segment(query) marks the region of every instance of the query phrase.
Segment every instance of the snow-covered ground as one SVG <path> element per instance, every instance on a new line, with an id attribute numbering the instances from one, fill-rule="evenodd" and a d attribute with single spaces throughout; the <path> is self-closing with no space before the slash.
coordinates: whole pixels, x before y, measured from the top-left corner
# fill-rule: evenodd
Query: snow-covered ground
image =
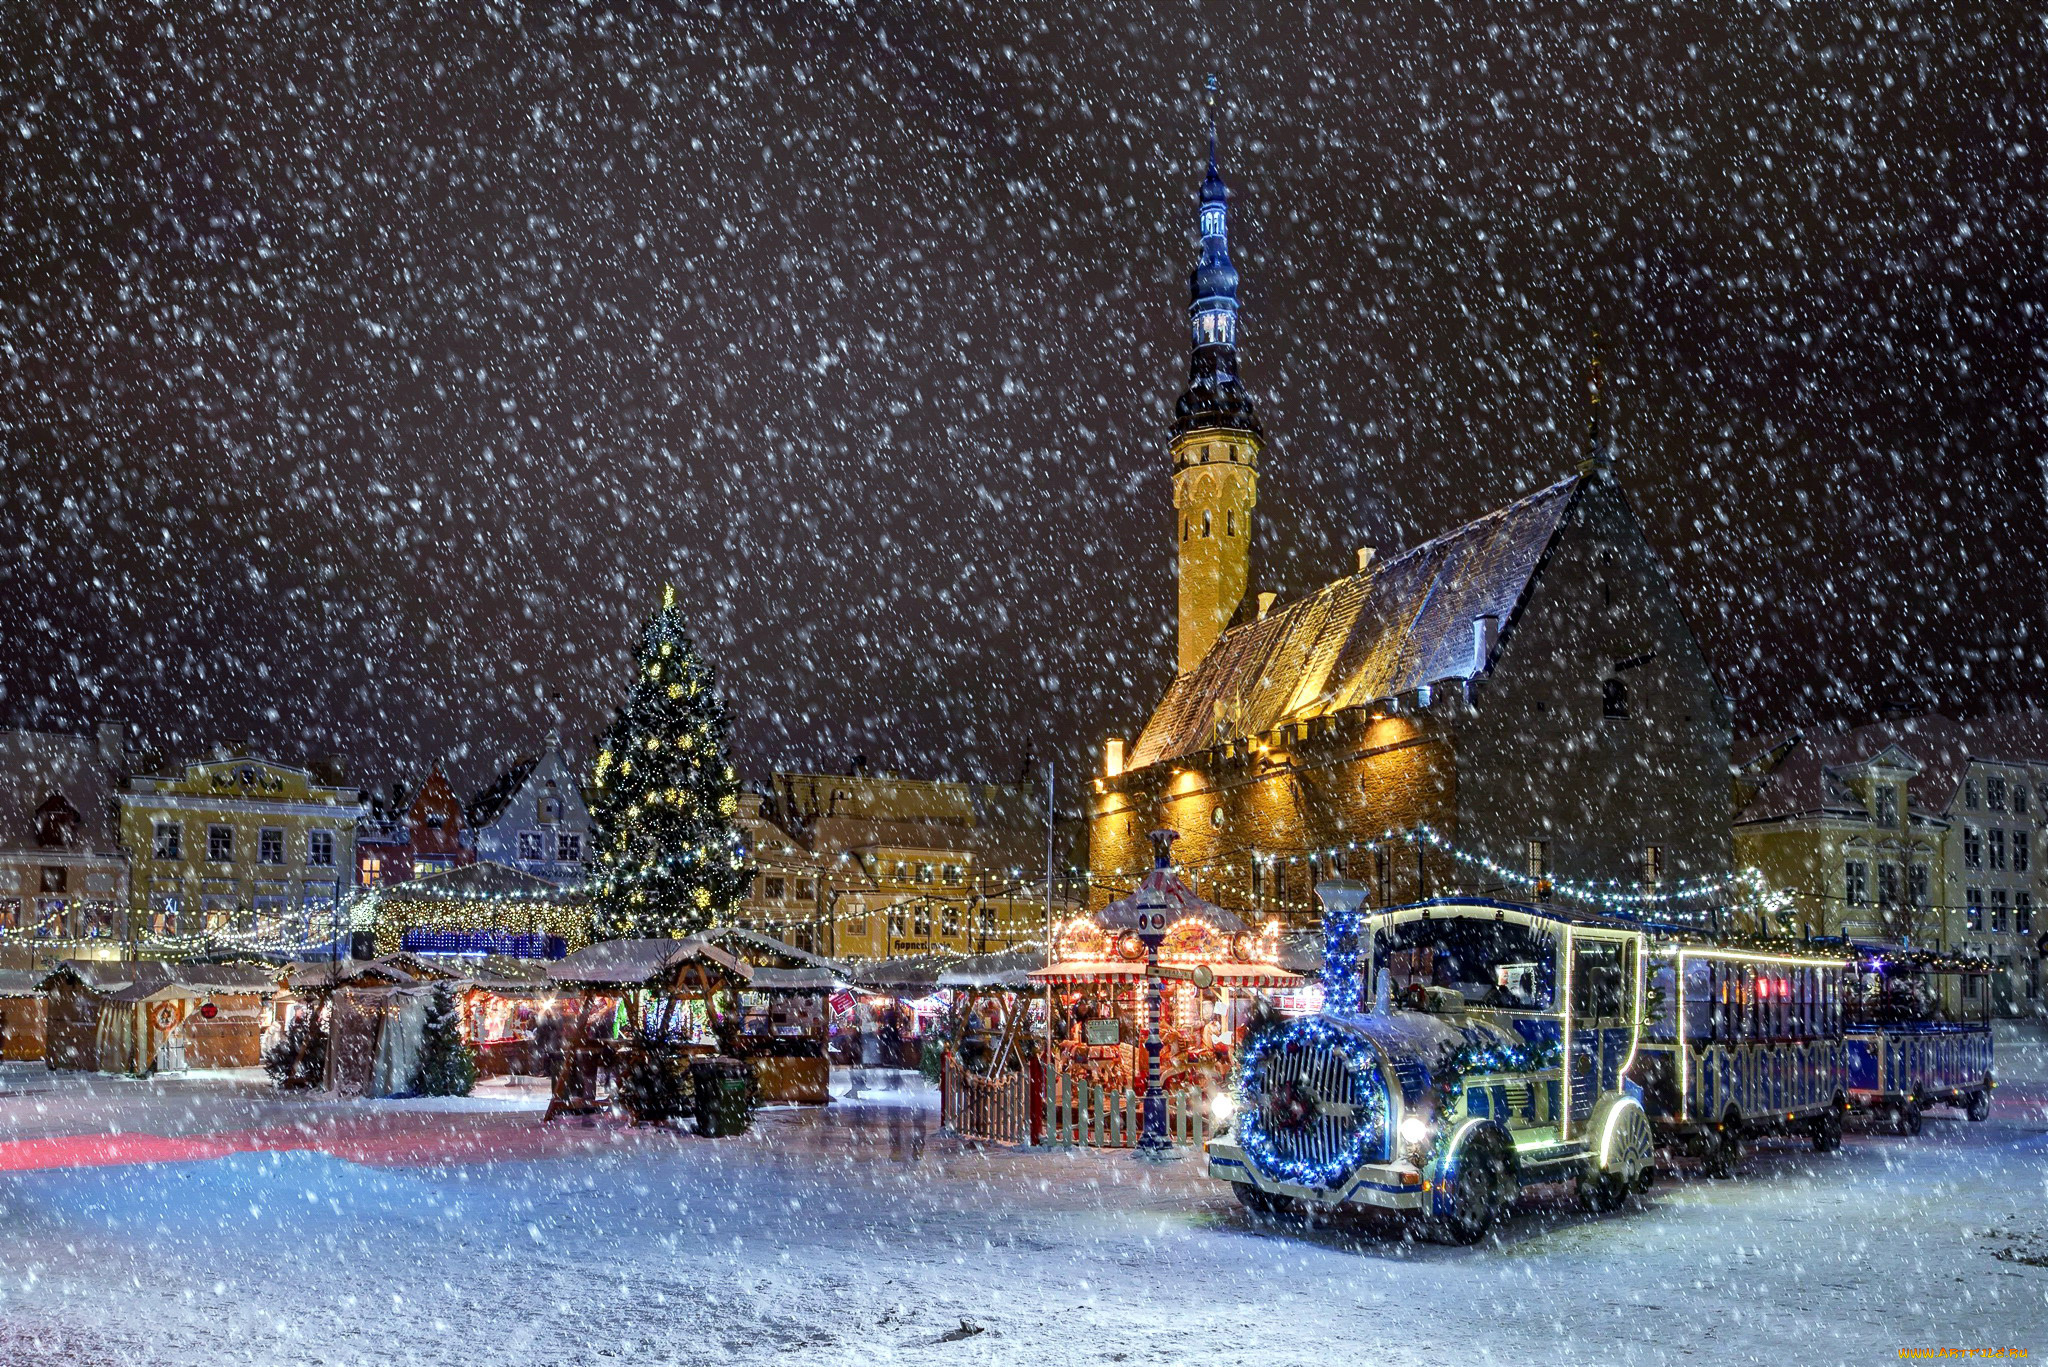
<path id="1" fill-rule="evenodd" d="M 1643 1207 L 1597 1220 L 1536 1200 L 1494 1242 L 1472 1249 L 1409 1245 L 1359 1225 L 1287 1231 L 1251 1225 L 1193 1160 L 1156 1168 L 1119 1153 L 974 1151 L 941 1136 L 927 1106 L 860 1102 L 767 1112 L 752 1135 L 718 1142 L 665 1132 L 538 1125 L 522 1088 L 457 1111 L 276 1097 L 237 1077 L 139 1085 L 0 1072 L 0 1363 L 580 1363 L 595 1362 L 1006 1363 L 1865 1363 L 1897 1361 L 1900 1348 L 2048 1348 L 2048 1072 L 2039 1051 L 2001 1050 L 2006 1085 L 1985 1125 L 1936 1112 L 1918 1140 L 1856 1134 L 1837 1156 L 1766 1147 L 1739 1181 L 1668 1180 Z M 256 1149 L 151 1163 L 86 1148 L 88 1167 L 57 1167 L 90 1112 L 115 1114 L 129 1136 Z"/>

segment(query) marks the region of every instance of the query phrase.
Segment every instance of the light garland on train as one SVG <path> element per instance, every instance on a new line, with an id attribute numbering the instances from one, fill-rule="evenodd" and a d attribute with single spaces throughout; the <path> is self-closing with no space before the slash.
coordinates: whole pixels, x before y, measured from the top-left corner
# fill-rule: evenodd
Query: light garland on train
<path id="1" fill-rule="evenodd" d="M 1306 1017 L 1257 1035 L 1247 1043 L 1240 1067 L 1237 1091 L 1237 1140 L 1249 1159 L 1270 1176 L 1311 1188 L 1325 1188 L 1342 1179 L 1364 1162 L 1382 1155 L 1388 1124 L 1389 1082 L 1381 1075 L 1376 1051 L 1369 1042 L 1318 1017 Z M 1328 1046 L 1345 1061 L 1352 1084 L 1351 1103 L 1357 1123 L 1347 1143 L 1320 1163 L 1281 1157 L 1266 1126 L 1265 1108 L 1251 1086 L 1269 1055 L 1277 1048 L 1294 1044 Z"/>

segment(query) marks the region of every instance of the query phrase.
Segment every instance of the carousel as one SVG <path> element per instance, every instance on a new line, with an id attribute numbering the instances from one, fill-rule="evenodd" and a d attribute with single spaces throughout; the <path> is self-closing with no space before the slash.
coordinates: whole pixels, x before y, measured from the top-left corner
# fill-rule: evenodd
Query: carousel
<path id="1" fill-rule="evenodd" d="M 1051 962 L 1028 976 L 1051 991 L 1054 1028 L 1054 1066 L 1066 1078 L 1111 1092 L 1144 1092 L 1148 1082 L 1147 1044 L 1153 990 L 1157 989 L 1160 1084 L 1167 1092 L 1195 1091 L 1207 1097 L 1227 1090 L 1233 1052 L 1261 998 L 1301 987 L 1303 978 L 1281 966 L 1282 940 L 1277 920 L 1256 928 L 1236 914 L 1201 898 L 1172 868 L 1169 851 L 1174 832 L 1154 832 L 1157 864 L 1132 894 L 1055 929 Z"/>

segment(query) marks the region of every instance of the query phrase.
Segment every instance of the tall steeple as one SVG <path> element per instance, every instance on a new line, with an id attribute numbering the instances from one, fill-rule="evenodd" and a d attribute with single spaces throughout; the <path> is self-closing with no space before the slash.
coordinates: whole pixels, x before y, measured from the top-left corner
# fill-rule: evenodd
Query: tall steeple
<path id="1" fill-rule="evenodd" d="M 1238 376 L 1238 273 L 1229 256 L 1228 192 L 1217 165 L 1216 77 L 1208 78 L 1208 160 L 1197 207 L 1202 256 L 1190 277 L 1191 354 L 1188 386 L 1178 400 L 1170 439 L 1178 536 L 1178 666 L 1183 672 L 1199 662 L 1236 611 L 1247 588 L 1252 511 L 1256 501 L 1257 462 L 1264 445 L 1258 418 Z"/>

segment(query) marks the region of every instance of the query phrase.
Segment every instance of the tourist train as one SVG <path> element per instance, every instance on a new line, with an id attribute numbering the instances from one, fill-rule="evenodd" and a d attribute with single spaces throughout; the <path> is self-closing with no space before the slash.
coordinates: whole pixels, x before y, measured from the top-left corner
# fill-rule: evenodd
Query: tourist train
<path id="1" fill-rule="evenodd" d="M 1431 1236 L 1465 1243 L 1484 1236 L 1525 1185 L 1570 1181 L 1592 1210 L 1609 1209 L 1654 1182 L 1658 1149 L 1698 1158 L 1717 1177 L 1733 1173 L 1745 1141 L 1766 1134 L 1800 1135 L 1824 1152 L 1836 1147 L 1863 1073 L 1852 1028 L 1862 1020 L 1856 964 L 1844 949 L 1819 945 L 1791 951 L 1718 943 L 1690 931 L 1567 908 L 1452 897 L 1368 912 L 1362 885 L 1332 880 L 1317 889 L 1325 905 L 1325 1003 L 1319 1014 L 1276 1023 L 1248 1037 L 1240 1055 L 1231 1123 L 1208 1143 L 1208 1169 L 1254 1211 L 1362 1206 L 1405 1215 Z M 1949 1098 L 1981 1120 L 1991 1076 L 1988 1032 L 1971 1035 L 1964 1077 L 1956 1073 L 1955 1050 L 1888 1051 L 1895 1095 Z M 1965 1036 L 1935 1023 L 1939 1003 L 1916 997 L 1927 1037 Z"/>

